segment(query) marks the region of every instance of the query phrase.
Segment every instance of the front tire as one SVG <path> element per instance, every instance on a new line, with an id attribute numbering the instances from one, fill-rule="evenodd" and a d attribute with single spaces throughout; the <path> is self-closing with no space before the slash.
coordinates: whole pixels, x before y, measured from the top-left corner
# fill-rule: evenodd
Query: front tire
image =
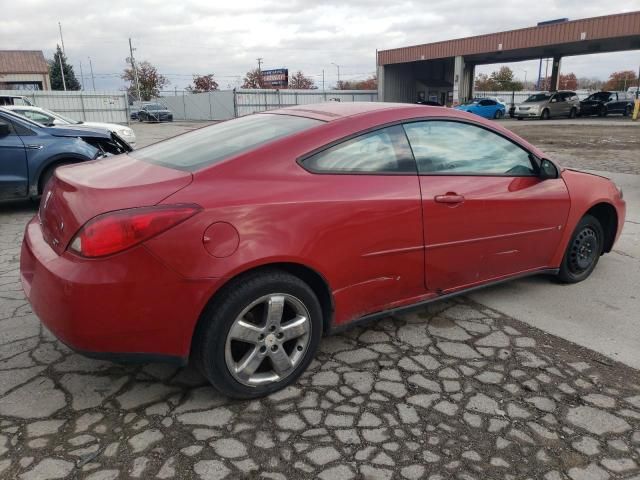
<path id="1" fill-rule="evenodd" d="M 598 219 L 590 215 L 585 215 L 580 221 L 576 227 L 565 252 L 558 277 L 563 283 L 575 283 L 580 282 L 588 278 L 595 268 L 603 251 L 604 239 L 604 231 Z"/>
<path id="2" fill-rule="evenodd" d="M 306 283 L 294 276 L 280 270 L 273 270 L 243 277 L 225 287 L 206 310 L 194 337 L 194 357 L 196 365 L 213 386 L 226 396 L 239 399 L 259 398 L 279 390 L 295 382 L 312 360 L 318 347 L 322 332 L 322 309 L 314 292 Z"/>
<path id="3" fill-rule="evenodd" d="M 570 119 L 572 119 L 576 118 L 577 114 L 578 113 L 576 108 L 572 108 L 570 111 L 569 116 Z"/>
<path id="4" fill-rule="evenodd" d="M 550 111 L 547 109 L 545 109 L 541 114 L 541 119 L 544 120 L 549 120 L 550 118 Z"/>
<path id="5" fill-rule="evenodd" d="M 504 115 L 504 114 L 501 110 L 497 110 L 495 113 L 494 118 L 497 119 L 501 119 Z"/>

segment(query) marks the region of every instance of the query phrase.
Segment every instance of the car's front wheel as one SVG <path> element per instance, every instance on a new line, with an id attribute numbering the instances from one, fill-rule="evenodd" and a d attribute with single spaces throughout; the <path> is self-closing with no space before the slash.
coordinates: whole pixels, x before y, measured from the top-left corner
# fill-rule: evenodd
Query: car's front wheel
<path id="1" fill-rule="evenodd" d="M 590 215 L 585 215 L 577 225 L 565 252 L 558 277 L 562 282 L 569 283 L 576 283 L 585 280 L 594 270 L 603 251 L 604 239 L 604 231 L 598 219 Z"/>
<path id="2" fill-rule="evenodd" d="M 504 112 L 501 110 L 497 110 L 494 115 L 495 120 L 496 119 L 500 119 L 504 116 Z"/>
<path id="3" fill-rule="evenodd" d="M 322 311 L 319 301 L 311 288 L 298 278 L 285 272 L 275 270 L 245 277 L 225 287 L 206 311 L 194 339 L 194 355 L 197 365 L 206 378 L 222 393 L 230 397 L 244 399 L 262 397 L 292 384 L 306 368 L 315 354 L 322 334 Z"/>
<path id="4" fill-rule="evenodd" d="M 548 109 L 544 109 L 541 114 L 541 119 L 544 120 L 549 120 L 550 118 L 550 112 Z"/>

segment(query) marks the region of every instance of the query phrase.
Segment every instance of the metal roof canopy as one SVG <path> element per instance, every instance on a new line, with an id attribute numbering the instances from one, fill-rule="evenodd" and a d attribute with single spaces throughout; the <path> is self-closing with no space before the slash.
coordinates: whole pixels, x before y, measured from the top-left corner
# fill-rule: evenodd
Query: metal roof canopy
<path id="1" fill-rule="evenodd" d="M 514 30 L 426 44 L 378 51 L 377 65 L 385 65 L 430 60 L 449 57 L 464 56 L 466 63 L 486 64 L 521 61 L 549 57 L 559 57 L 640 49 L 640 11 L 582 19 L 558 23 L 554 23 Z"/>

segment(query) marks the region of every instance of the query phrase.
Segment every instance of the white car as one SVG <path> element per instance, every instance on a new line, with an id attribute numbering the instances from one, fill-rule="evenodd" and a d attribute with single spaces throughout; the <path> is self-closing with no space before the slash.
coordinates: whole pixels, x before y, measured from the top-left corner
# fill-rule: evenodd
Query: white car
<path id="1" fill-rule="evenodd" d="M 136 137 L 134 131 L 130 128 L 120 124 L 96 122 L 82 122 L 71 119 L 57 113 L 40 107 L 20 105 L 11 105 L 4 107 L 14 112 L 38 123 L 49 126 L 72 125 L 82 128 L 82 126 L 100 128 L 110 131 L 115 133 L 132 147 L 136 146 Z"/>

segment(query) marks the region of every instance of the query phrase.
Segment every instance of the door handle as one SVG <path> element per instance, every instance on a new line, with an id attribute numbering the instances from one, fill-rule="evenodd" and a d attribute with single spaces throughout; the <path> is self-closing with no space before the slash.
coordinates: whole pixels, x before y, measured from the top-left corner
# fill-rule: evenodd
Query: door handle
<path id="1" fill-rule="evenodd" d="M 436 195 L 434 198 L 435 202 L 441 203 L 452 204 L 456 204 L 464 202 L 464 196 L 455 193 L 449 192 L 444 195 Z"/>

